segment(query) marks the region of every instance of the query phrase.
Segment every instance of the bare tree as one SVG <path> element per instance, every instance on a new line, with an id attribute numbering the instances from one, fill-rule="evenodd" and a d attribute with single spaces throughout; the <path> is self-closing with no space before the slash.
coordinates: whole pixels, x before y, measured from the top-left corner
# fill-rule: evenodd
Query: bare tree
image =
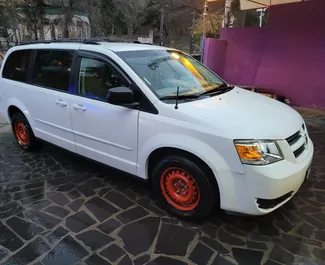
<path id="1" fill-rule="evenodd" d="M 70 35 L 69 30 L 73 22 L 74 12 L 75 7 L 76 9 L 77 1 L 79 0 L 60 0 L 60 6 L 63 7 L 64 13 L 63 17 L 59 19 L 61 21 L 59 22 L 62 27 L 63 31 L 63 37 L 65 38 L 69 38 Z"/>
<path id="2" fill-rule="evenodd" d="M 17 33 L 20 17 L 17 12 L 16 8 L 18 3 L 18 0 L 9 0 L 5 1 L 0 1 L 0 37 L 6 38 L 7 43 L 8 48 L 10 43 L 14 38 L 16 43 L 18 42 L 18 38 Z"/>
<path id="3" fill-rule="evenodd" d="M 23 15 L 21 19 L 22 21 L 26 26 L 28 31 L 30 31 L 34 37 L 35 40 L 42 39 L 44 39 L 44 25 L 46 22 L 45 13 L 44 6 L 45 8 L 44 0 L 30 0 L 24 4 L 23 7 Z"/>
<path id="4" fill-rule="evenodd" d="M 87 12 L 89 16 L 92 35 L 97 36 L 106 36 L 116 34 L 124 34 L 133 35 L 136 30 L 141 26 L 141 13 L 144 12 L 145 5 L 148 0 L 84 0 L 80 3 L 80 7 Z"/>
<path id="5" fill-rule="evenodd" d="M 127 1 L 123 0 L 113 0 L 114 4 L 116 8 L 117 13 L 121 16 L 122 21 L 124 22 L 127 27 L 127 31 L 128 35 L 132 35 L 137 31 L 140 26 L 142 22 L 143 13 L 149 1 L 147 0 L 131 0 Z"/>

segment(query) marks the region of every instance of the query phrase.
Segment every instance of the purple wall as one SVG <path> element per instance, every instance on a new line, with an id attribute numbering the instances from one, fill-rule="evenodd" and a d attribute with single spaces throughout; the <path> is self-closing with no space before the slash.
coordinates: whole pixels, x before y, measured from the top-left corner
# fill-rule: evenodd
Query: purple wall
<path id="1" fill-rule="evenodd" d="M 270 10 L 270 16 L 267 26 L 263 28 L 222 28 L 220 40 L 206 39 L 205 46 L 204 63 L 230 83 L 238 85 L 256 86 L 286 96 L 291 99 L 293 105 L 307 107 L 321 108 L 325 109 L 325 31 L 324 20 L 325 0 L 315 0 L 300 3 L 272 6 Z"/>
<path id="2" fill-rule="evenodd" d="M 207 46 L 205 42 L 204 54 L 208 55 L 209 56 L 204 56 L 204 64 L 207 65 L 213 65 L 214 69 L 218 69 L 217 73 L 221 76 L 225 75 L 224 74 L 224 68 L 226 56 L 227 45 L 227 41 L 214 39 L 205 39 L 207 40 L 204 40 L 209 42 L 209 46 L 208 44 Z"/>

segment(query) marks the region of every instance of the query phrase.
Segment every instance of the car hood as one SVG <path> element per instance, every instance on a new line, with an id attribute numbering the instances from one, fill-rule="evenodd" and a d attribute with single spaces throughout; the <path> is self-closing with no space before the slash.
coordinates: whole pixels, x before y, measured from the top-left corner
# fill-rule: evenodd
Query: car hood
<path id="1" fill-rule="evenodd" d="M 193 120 L 203 118 L 207 122 L 221 131 L 234 139 L 268 139 L 275 140 L 286 139 L 298 131 L 303 124 L 303 120 L 299 113 L 290 107 L 280 102 L 262 95 L 236 87 L 234 89 L 226 93 L 216 96 L 179 105 L 179 110 L 185 115 L 190 115 Z"/>

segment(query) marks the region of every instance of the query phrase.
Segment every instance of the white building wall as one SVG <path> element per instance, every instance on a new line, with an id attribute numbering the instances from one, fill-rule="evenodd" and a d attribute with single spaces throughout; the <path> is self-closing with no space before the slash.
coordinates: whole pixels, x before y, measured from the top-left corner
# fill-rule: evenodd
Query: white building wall
<path id="1" fill-rule="evenodd" d="M 43 30 L 38 30 L 38 38 L 41 39 L 44 32 L 44 39 L 48 40 L 52 39 L 52 28 L 54 25 L 54 32 L 55 38 L 63 38 L 63 23 L 64 19 L 63 15 L 48 15 L 48 14 L 44 17 L 48 19 L 49 23 L 48 25 L 44 25 Z M 89 38 L 91 35 L 91 30 L 88 17 L 79 15 L 73 15 L 72 22 L 69 28 L 69 37 L 74 38 Z M 18 43 L 34 39 L 34 32 L 30 30 L 30 33 L 27 29 L 27 26 L 23 24 L 18 24 L 15 35 L 13 29 L 8 29 L 8 33 L 12 37 L 10 41 L 10 45 L 15 45 L 17 40 Z M 3 46 L 5 44 L 6 40 L 2 38 L 0 40 Z"/>
<path id="2" fill-rule="evenodd" d="M 72 22 L 69 28 L 69 36 L 71 37 L 75 37 L 86 38 L 90 37 L 90 26 L 88 17 L 84 16 L 76 15 L 72 18 Z M 50 22 L 50 24 L 44 26 L 44 33 L 45 39 L 52 39 L 51 29 L 52 25 L 54 25 L 55 37 L 58 38 L 62 38 L 63 36 L 63 21 L 64 17 L 63 16 L 53 15 L 46 15 L 46 17 Z M 55 19 L 56 20 L 60 22 L 59 23 L 55 25 L 54 24 Z"/>

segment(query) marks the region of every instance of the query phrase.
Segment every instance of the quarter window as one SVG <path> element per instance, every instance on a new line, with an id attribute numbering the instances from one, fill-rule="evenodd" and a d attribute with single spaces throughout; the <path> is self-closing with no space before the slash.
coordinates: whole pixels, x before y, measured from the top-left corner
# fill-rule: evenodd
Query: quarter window
<path id="1" fill-rule="evenodd" d="M 126 81 L 116 69 L 107 63 L 103 62 L 99 60 L 87 58 L 82 58 L 81 61 L 79 77 L 78 93 L 94 99 L 105 100 L 109 89 L 116 87 L 124 86 L 128 85 Z"/>
<path id="2" fill-rule="evenodd" d="M 27 74 L 28 66 L 30 55 L 31 54 L 30 50 L 21 50 L 11 53 L 6 61 L 3 72 L 3 77 L 9 79 L 16 81 L 25 82 L 27 81 Z"/>
<path id="3" fill-rule="evenodd" d="M 71 68 L 73 56 L 74 51 L 56 51 L 38 50 L 36 55 L 32 81 L 34 85 L 35 84 L 64 91 L 69 91 L 69 85 Z"/>

